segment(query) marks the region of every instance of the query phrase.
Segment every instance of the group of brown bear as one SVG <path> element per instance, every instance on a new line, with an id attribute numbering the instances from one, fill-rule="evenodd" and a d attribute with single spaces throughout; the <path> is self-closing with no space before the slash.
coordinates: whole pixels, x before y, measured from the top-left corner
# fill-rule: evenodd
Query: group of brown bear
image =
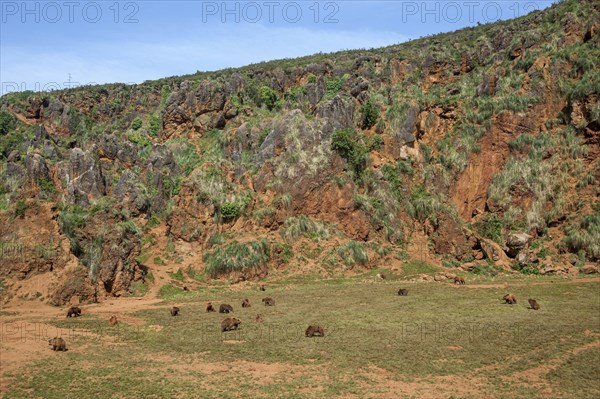
<path id="1" fill-rule="evenodd" d="M 233 317 L 228 317 L 221 322 L 221 333 L 238 329 L 241 323 L 240 319 Z M 324 327 L 318 325 L 309 325 L 305 331 L 305 337 L 325 337 Z M 58 337 L 49 340 L 49 344 L 54 351 L 67 351 L 65 339 Z M 81 308 L 74 306 L 68 309 L 67 314 L 67 318 L 81 316 Z M 233 306 L 224 303 L 219 305 L 219 313 L 226 314 L 233 312 Z M 507 294 L 502 297 L 506 304 L 517 304 L 517 300 L 514 294 Z M 535 299 L 528 299 L 529 305 L 529 309 L 539 310 L 540 306 Z M 275 301 L 270 297 L 266 297 L 261 300 L 265 306 L 275 306 Z M 457 276 L 453 278 L 455 284 L 465 284 L 465 278 L 461 276 Z M 177 316 L 180 311 L 180 307 L 174 306 L 170 310 L 171 316 Z M 207 302 L 206 312 L 217 312 L 211 302 Z M 398 296 L 408 296 L 408 289 L 402 288 L 398 290 Z M 109 320 L 109 324 L 112 326 L 118 323 L 117 317 L 113 314 Z M 241 307 L 246 308 L 251 307 L 250 301 L 247 298 L 242 301 Z M 262 316 L 257 313 L 256 318 L 256 322 L 262 322 Z M 265 292 L 265 287 L 261 285 L 260 290 Z M 380 278 L 385 279 L 384 275 L 378 275 Z"/>
<path id="2" fill-rule="evenodd" d="M 242 323 L 240 319 L 235 317 L 228 317 L 221 322 L 221 333 L 238 329 L 241 323 Z M 325 337 L 324 328 L 317 325 L 311 325 L 306 328 L 305 335 L 307 337 Z M 218 313 L 228 314 L 234 311 L 231 305 L 223 303 L 219 305 Z M 262 299 L 262 303 L 266 306 L 275 306 L 275 300 L 269 296 Z M 215 308 L 211 302 L 208 302 L 206 308 L 206 313 L 216 312 Z M 171 316 L 177 316 L 180 311 L 180 307 L 175 306 L 170 309 Z M 242 302 L 241 307 L 246 308 L 251 307 L 250 300 L 246 298 Z M 256 318 L 256 322 L 262 322 L 262 316 L 257 313 Z M 261 285 L 260 290 L 265 292 L 265 287 Z"/>

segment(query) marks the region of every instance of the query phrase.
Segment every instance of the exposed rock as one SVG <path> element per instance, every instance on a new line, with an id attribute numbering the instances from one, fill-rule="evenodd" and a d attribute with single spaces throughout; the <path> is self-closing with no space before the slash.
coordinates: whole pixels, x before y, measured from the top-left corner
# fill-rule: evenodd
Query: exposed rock
<path id="1" fill-rule="evenodd" d="M 190 127 L 195 120 L 196 131 L 203 132 L 222 125 L 226 117 L 219 111 L 223 111 L 226 101 L 226 94 L 221 86 L 215 81 L 203 80 L 194 92 L 191 82 L 183 82 L 178 90 L 172 93 L 167 102 L 163 116 L 163 132 L 166 137 L 170 137 L 173 133 L 178 132 Z M 196 119 L 200 116 L 209 113 L 215 113 L 204 118 Z"/>
<path id="2" fill-rule="evenodd" d="M 114 190 L 113 194 L 123 206 L 131 211 L 133 216 L 137 216 L 148 209 L 150 205 L 146 188 L 137 176 L 131 170 L 126 170 L 122 175 Z"/>
<path id="3" fill-rule="evenodd" d="M 397 131 L 393 132 L 394 137 L 398 139 L 400 145 L 405 144 L 412 144 L 416 139 L 414 134 L 416 130 L 419 114 L 419 107 L 415 105 L 409 107 L 405 114 L 404 119 L 400 123 L 400 125 Z"/>
<path id="4" fill-rule="evenodd" d="M 528 246 L 533 238 L 534 237 L 526 233 L 512 233 L 508 238 L 506 244 L 508 248 L 506 252 L 511 258 L 515 258 L 519 253 L 523 249 Z"/>
<path id="5" fill-rule="evenodd" d="M 175 172 L 177 168 L 177 164 L 176 164 L 174 159 L 173 154 L 170 149 L 166 146 L 162 144 L 155 144 L 152 149 L 148 161 L 154 168 L 166 168 L 171 171 Z"/>
<path id="6" fill-rule="evenodd" d="M 20 151 L 14 150 L 10 152 L 7 158 L 7 162 L 10 163 L 12 163 L 20 161 L 21 157 Z"/>
<path id="7" fill-rule="evenodd" d="M 63 186 L 66 191 L 65 196 L 67 202 L 74 203 L 83 206 L 89 205 L 89 198 L 98 198 L 106 194 L 106 188 L 103 176 L 94 156 L 89 151 L 85 152 L 79 148 L 75 148 L 69 151 L 68 163 L 63 163 L 59 164 L 59 175 L 61 178 Z"/>
<path id="8" fill-rule="evenodd" d="M 354 101 L 339 95 L 329 101 L 318 105 L 316 111 L 316 115 L 326 120 L 329 132 L 339 129 L 349 128 L 354 126 L 353 116 L 354 114 Z"/>
<path id="9" fill-rule="evenodd" d="M 314 108 L 321 100 L 326 92 L 326 87 L 325 80 L 321 76 L 317 81 L 312 83 L 308 83 L 306 86 L 307 97 L 312 108 Z"/>
<path id="10" fill-rule="evenodd" d="M 129 166 L 136 164 L 138 157 L 138 147 L 133 143 L 129 141 L 125 141 L 120 144 L 117 148 L 116 159 Z"/>
<path id="11" fill-rule="evenodd" d="M 479 244 L 481 248 L 485 255 L 496 263 L 496 264 L 505 268 L 509 268 L 509 261 L 505 253 L 501 247 L 493 241 L 483 238 L 479 238 Z"/>
<path id="12" fill-rule="evenodd" d="M 593 264 L 589 263 L 587 263 L 582 267 L 580 268 L 580 272 L 584 274 L 592 274 L 599 273 L 599 271 L 598 267 Z"/>
<path id="13" fill-rule="evenodd" d="M 27 155 L 25 159 L 25 163 L 27 171 L 27 176 L 29 181 L 36 184 L 43 179 L 49 181 L 50 179 L 49 170 L 43 157 L 36 153 L 32 153 Z"/>
<path id="14" fill-rule="evenodd" d="M 466 255 L 470 254 L 473 243 L 468 236 L 464 234 L 461 226 L 453 218 L 443 215 L 438 218 L 438 227 L 435 232 L 431 237 L 434 244 L 435 252 L 441 255 L 450 255 L 458 260 L 462 260 Z"/>
<path id="15" fill-rule="evenodd" d="M 362 80 L 358 83 L 351 89 L 350 94 L 354 97 L 356 97 L 363 92 L 368 90 L 369 86 L 369 82 L 366 80 Z"/>
<path id="16" fill-rule="evenodd" d="M 517 255 L 515 259 L 521 264 L 535 264 L 539 263 L 539 259 L 532 250 L 521 250 Z"/>
<path id="17" fill-rule="evenodd" d="M 21 187 L 25 179 L 26 171 L 24 167 L 17 163 L 7 162 L 5 173 L 1 176 L 3 185 L 6 192 L 10 192 Z"/>

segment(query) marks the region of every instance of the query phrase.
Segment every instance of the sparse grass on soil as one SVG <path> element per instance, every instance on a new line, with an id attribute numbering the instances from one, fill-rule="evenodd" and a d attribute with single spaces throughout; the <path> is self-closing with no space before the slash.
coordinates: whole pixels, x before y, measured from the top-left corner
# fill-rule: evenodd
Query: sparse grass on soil
<path id="1" fill-rule="evenodd" d="M 81 334 L 68 341 L 69 352 L 52 353 L 4 376 L 11 380 L 4 398 L 93 398 L 102 396 L 118 398 L 176 398 L 191 397 L 214 398 L 331 398 L 335 397 L 414 398 L 600 398 L 600 281 L 571 281 L 545 277 L 531 277 L 510 280 L 506 289 L 495 280 L 478 277 L 477 285 L 455 286 L 449 283 L 365 282 L 349 279 L 331 284 L 324 283 L 269 285 L 267 292 L 259 292 L 256 286 L 199 289 L 188 295 L 180 292 L 163 303 L 131 314 L 144 324 L 97 328 L 98 323 L 107 324 L 93 316 L 53 321 L 54 326 L 90 330 L 96 334 Z M 221 334 L 219 326 L 225 315 L 205 312 L 206 301 L 232 304 L 235 317 L 242 319 L 241 330 Z M 307 339 L 303 334 L 308 324 L 320 324 L 326 328 L 326 337 Z M 515 294 L 519 302 L 514 306 L 503 304 L 500 298 L 507 292 Z M 527 298 L 536 298 L 542 308 L 536 312 L 527 308 Z M 277 305 L 265 308 L 260 302 L 264 296 L 274 297 Z M 181 307 L 180 316 L 172 317 L 167 310 L 173 305 Z M 395 293 L 400 286 L 409 288 L 409 296 L 400 297 Z M 248 297 L 253 307 L 241 309 L 241 300 Z M 428 269 L 423 265 L 414 265 L 415 273 Z M 264 323 L 255 322 L 256 313 L 263 315 Z"/>

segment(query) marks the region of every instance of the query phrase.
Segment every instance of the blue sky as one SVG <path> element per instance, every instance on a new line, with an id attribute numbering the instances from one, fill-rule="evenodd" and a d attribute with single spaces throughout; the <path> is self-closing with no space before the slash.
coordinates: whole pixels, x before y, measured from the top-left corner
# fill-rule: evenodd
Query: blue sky
<path id="1" fill-rule="evenodd" d="M 254 1 L 83 1 L 69 0 L 47 1 L 0 1 L 0 92 L 61 88 L 80 84 L 116 82 L 135 83 L 164 77 L 245 65 L 257 62 L 348 49 L 381 47 L 435 33 L 451 31 L 467 26 L 525 15 L 534 9 L 542 9 L 552 5 L 552 0 L 536 1 L 513 0 L 481 1 L 280 1 L 276 0 Z"/>

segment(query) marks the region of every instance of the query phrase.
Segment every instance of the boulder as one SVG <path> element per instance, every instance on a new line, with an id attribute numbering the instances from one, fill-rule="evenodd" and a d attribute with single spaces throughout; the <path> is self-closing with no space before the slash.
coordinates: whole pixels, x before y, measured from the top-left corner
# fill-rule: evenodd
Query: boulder
<path id="1" fill-rule="evenodd" d="M 26 156 L 25 160 L 25 164 L 27 171 L 27 176 L 29 181 L 36 183 L 40 181 L 41 179 L 50 180 L 49 170 L 45 161 L 43 157 L 36 153 L 31 153 Z"/>
<path id="2" fill-rule="evenodd" d="M 587 274 L 592 274 L 599 273 L 599 268 L 593 264 L 591 263 L 587 263 L 582 267 L 580 269 L 580 273 Z"/>
<path id="3" fill-rule="evenodd" d="M 526 233 L 512 233 L 508 238 L 506 245 L 508 249 L 506 252 L 509 257 L 514 258 L 518 255 L 520 251 L 527 247 L 533 238 L 534 237 Z"/>
<path id="4" fill-rule="evenodd" d="M 122 175 L 114 190 L 114 194 L 121 204 L 132 212 L 132 216 L 136 216 L 145 211 L 149 208 L 150 204 L 146 188 L 140 181 L 139 177 L 134 174 L 131 170 L 126 170 Z"/>
<path id="5" fill-rule="evenodd" d="M 353 118 L 355 105 L 353 100 L 347 97 L 338 95 L 331 100 L 317 106 L 316 113 L 317 116 L 326 120 L 328 124 L 328 130 L 333 131 L 339 129 L 350 128 L 354 127 L 354 122 Z"/>

